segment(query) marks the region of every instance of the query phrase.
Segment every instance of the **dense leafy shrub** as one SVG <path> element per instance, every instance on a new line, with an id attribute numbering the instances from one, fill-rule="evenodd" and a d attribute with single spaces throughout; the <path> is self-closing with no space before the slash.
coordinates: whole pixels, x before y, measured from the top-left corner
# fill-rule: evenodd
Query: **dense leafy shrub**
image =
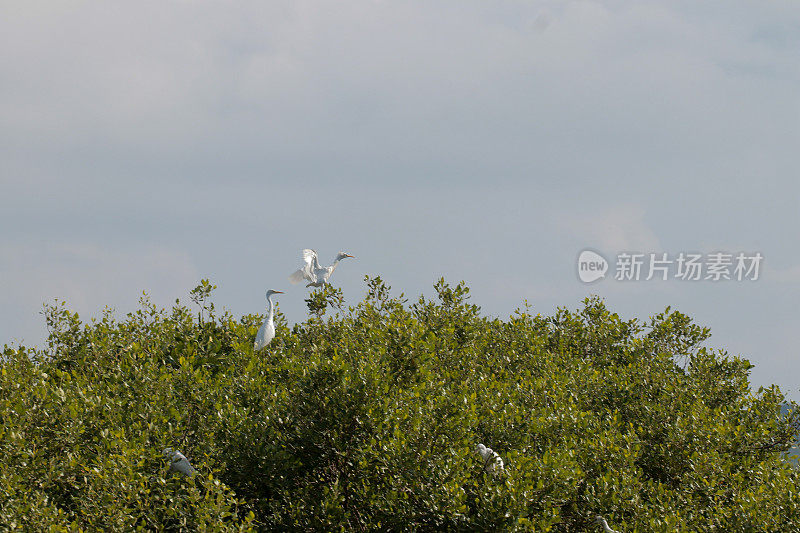
<path id="1" fill-rule="evenodd" d="M 437 282 L 438 302 L 421 299 L 410 306 L 376 278 L 367 280 L 367 297 L 355 307 L 344 310 L 341 292 L 329 287 L 313 292 L 307 301 L 311 318 L 290 328 L 278 312 L 275 339 L 262 353 L 253 354 L 253 339 L 262 317 L 218 315 L 209 299 L 214 287 L 205 281 L 190 295 L 201 311 L 197 314 L 178 303 L 170 310 L 158 309 L 143 298 L 141 309 L 117 322 L 111 312 L 85 325 L 61 303 L 46 309 L 49 343 L 43 350 L 5 347 L 0 375 L 0 527 L 37 531 L 164 529 L 195 530 L 487 530 L 594 531 L 593 516 L 603 514 L 616 529 L 627 531 L 771 531 L 800 529 L 797 469 L 784 457 L 800 425 L 797 410 L 781 415 L 784 398 L 775 386 L 752 394 L 748 382 L 749 362 L 702 346 L 710 333 L 669 308 L 646 323 L 622 320 L 593 297 L 576 313 L 562 309 L 550 318 L 521 310 L 507 320 L 485 317 L 468 300 L 468 287 Z M 199 471 L 193 478 L 170 474 L 162 450 L 168 446 L 182 451 Z M 475 449 L 477 442 L 492 447 L 506 462 L 502 476 L 489 475 Z"/>

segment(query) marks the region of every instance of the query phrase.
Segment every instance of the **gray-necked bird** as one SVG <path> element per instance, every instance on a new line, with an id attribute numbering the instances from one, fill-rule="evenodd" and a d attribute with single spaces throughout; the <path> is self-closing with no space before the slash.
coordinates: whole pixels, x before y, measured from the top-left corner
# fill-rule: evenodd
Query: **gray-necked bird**
<path id="1" fill-rule="evenodd" d="M 171 448 L 166 448 L 163 453 L 170 462 L 169 472 L 178 472 L 188 476 L 194 475 L 196 471 L 191 465 L 186 457 L 182 453 Z"/>
<path id="2" fill-rule="evenodd" d="M 296 284 L 305 279 L 309 282 L 306 287 L 312 286 L 319 287 L 327 283 L 330 277 L 340 261 L 345 258 L 352 258 L 353 256 L 342 251 L 338 253 L 334 261 L 330 266 L 324 267 L 320 265 L 316 251 L 311 249 L 303 249 L 302 254 L 304 265 L 288 277 L 291 284 Z"/>
<path id="3" fill-rule="evenodd" d="M 484 461 L 484 467 L 485 471 L 493 475 L 500 475 L 504 470 L 504 464 L 502 458 L 490 448 L 488 448 L 482 444 L 477 444 L 476 450 Z"/>
<path id="4" fill-rule="evenodd" d="M 282 294 L 283 292 L 270 289 L 266 294 L 266 298 L 268 302 L 268 313 L 267 317 L 257 333 L 254 343 L 254 351 L 258 352 L 259 351 L 268 345 L 275 336 L 274 317 L 274 304 L 271 298 L 273 294 Z"/>

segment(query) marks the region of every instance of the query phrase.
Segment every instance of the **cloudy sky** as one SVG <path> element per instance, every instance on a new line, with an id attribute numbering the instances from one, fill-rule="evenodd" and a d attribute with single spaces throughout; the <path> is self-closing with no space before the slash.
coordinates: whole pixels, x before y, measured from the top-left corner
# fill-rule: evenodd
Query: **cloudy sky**
<path id="1" fill-rule="evenodd" d="M 448 1 L 224 2 L 218 1 L 0 2 L 0 343 L 40 344 L 46 334 L 40 306 L 59 297 L 87 318 L 110 306 L 121 315 L 133 309 L 143 289 L 162 306 L 182 297 L 204 277 L 219 285 L 215 302 L 237 315 L 263 310 L 266 288 L 286 290 L 278 302 L 291 322 L 304 319 L 304 290 L 286 282 L 304 247 L 315 247 L 326 262 L 342 249 L 358 257 L 341 265 L 334 278 L 352 304 L 362 297 L 364 274 L 378 274 L 407 295 L 431 294 L 435 279 L 466 280 L 486 314 L 508 316 L 527 299 L 536 312 L 549 313 L 559 306 L 576 308 L 587 294 L 599 294 L 622 316 L 646 318 L 672 305 L 713 330 L 709 344 L 750 358 L 754 386 L 776 383 L 799 401 L 800 187 L 797 176 L 800 135 L 800 5 L 795 1 Z M 618 252 L 760 252 L 764 257 L 758 281 L 615 281 L 612 274 L 588 286 L 577 278 L 576 257 L 586 247 L 600 252 L 612 262 Z"/>

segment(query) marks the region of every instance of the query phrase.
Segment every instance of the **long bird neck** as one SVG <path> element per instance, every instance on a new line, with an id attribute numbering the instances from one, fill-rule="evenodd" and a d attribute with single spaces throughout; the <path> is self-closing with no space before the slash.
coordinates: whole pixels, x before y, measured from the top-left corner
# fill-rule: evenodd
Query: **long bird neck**
<path id="1" fill-rule="evenodd" d="M 274 314 L 274 304 L 272 300 L 272 295 L 271 295 L 267 298 L 268 302 L 268 316 L 267 320 L 270 322 L 274 321 L 273 320 Z"/>

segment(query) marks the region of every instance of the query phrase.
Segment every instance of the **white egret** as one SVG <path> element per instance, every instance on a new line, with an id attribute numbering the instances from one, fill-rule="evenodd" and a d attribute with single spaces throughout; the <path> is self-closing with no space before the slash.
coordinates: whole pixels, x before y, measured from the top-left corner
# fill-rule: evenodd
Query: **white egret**
<path id="1" fill-rule="evenodd" d="M 476 450 L 484 461 L 484 470 L 493 475 L 500 475 L 504 470 L 504 463 L 501 457 L 491 449 L 481 443 L 477 445 Z"/>
<path id="2" fill-rule="evenodd" d="M 186 457 L 182 453 L 171 448 L 166 448 L 163 453 L 170 462 L 169 472 L 178 472 L 188 476 L 194 475 L 196 471 L 191 465 Z"/>
<path id="3" fill-rule="evenodd" d="M 605 533 L 619 533 L 619 532 L 610 528 L 607 522 L 602 516 L 598 515 L 597 515 L 595 519 L 595 523 L 603 527 Z"/>
<path id="4" fill-rule="evenodd" d="M 267 317 L 257 333 L 254 344 L 254 351 L 258 352 L 259 351 L 268 345 L 275 336 L 274 317 L 274 304 L 271 298 L 273 294 L 281 294 L 284 292 L 271 289 L 267 291 L 266 296 L 268 303 L 268 313 Z"/>
<path id="5" fill-rule="evenodd" d="M 288 277 L 291 284 L 296 284 L 305 279 L 309 282 L 306 287 L 312 286 L 319 287 L 327 283 L 330 277 L 340 261 L 345 258 L 352 258 L 353 256 L 342 251 L 338 253 L 334 261 L 330 266 L 324 267 L 320 265 L 316 251 L 311 249 L 303 249 L 302 254 L 304 265 Z"/>

